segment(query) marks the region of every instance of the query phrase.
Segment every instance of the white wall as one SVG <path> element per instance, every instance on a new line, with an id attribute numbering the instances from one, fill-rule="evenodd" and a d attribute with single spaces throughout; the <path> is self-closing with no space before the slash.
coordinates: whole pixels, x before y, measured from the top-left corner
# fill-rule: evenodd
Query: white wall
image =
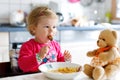
<path id="1" fill-rule="evenodd" d="M 4 32 L 0 32 L 0 63 L 3 62 L 8 62 L 9 60 L 9 33 Z"/>
<path id="2" fill-rule="evenodd" d="M 100 3 L 96 5 L 95 2 L 90 6 L 89 7 L 85 7 L 81 6 L 80 2 L 76 3 L 69 3 L 68 0 L 0 0 L 0 11 L 1 9 L 0 16 L 0 23 L 4 23 L 3 22 L 7 23 L 9 22 L 9 18 L 10 14 L 11 13 L 16 10 L 19 10 L 20 9 L 26 12 L 27 13 L 29 13 L 31 9 L 31 4 L 47 4 L 50 2 L 48 1 L 53 1 L 58 3 L 58 5 L 62 7 L 61 8 L 62 14 L 63 12 L 65 16 L 64 16 L 66 20 L 68 18 L 68 14 L 71 13 L 77 15 L 75 14 L 79 15 L 83 15 L 83 14 L 89 18 L 91 19 L 95 19 L 92 17 L 96 15 L 93 15 L 93 13 L 95 9 L 95 8 L 99 8 L 96 10 L 100 10 L 99 13 L 101 13 L 97 16 L 100 16 L 102 21 L 103 21 L 104 15 L 104 14 L 106 11 L 110 11 L 111 9 L 111 0 L 107 1 L 109 0 L 105 0 L 105 2 L 104 3 Z"/>
<path id="3" fill-rule="evenodd" d="M 84 64 L 89 63 L 91 58 L 87 57 L 86 54 L 89 50 L 92 50 L 98 48 L 96 43 L 98 38 L 99 32 L 101 31 L 63 31 L 61 35 L 62 37 L 62 42 L 61 40 L 62 44 L 61 42 L 62 51 L 64 52 L 64 50 L 69 50 L 72 56 L 72 62 L 75 63 L 79 64 L 83 66 Z"/>

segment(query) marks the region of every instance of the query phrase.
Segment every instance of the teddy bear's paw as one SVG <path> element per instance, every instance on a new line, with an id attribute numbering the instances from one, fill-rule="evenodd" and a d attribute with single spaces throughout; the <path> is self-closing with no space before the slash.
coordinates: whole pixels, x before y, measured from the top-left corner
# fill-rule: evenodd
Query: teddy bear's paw
<path id="1" fill-rule="evenodd" d="M 94 80 L 105 80 L 106 78 L 104 74 L 105 74 L 105 72 L 103 68 L 101 67 L 96 67 L 93 71 L 93 76 Z"/>
<path id="2" fill-rule="evenodd" d="M 109 78 L 113 78 L 115 75 L 116 77 L 116 75 L 119 71 L 119 69 L 117 65 L 109 65 L 105 68 L 106 74 L 108 77 Z"/>
<path id="3" fill-rule="evenodd" d="M 96 56 L 96 50 L 92 50 L 94 51 L 88 51 L 87 54 L 88 57 L 92 57 Z"/>
<path id="4" fill-rule="evenodd" d="M 84 66 L 84 70 L 83 71 L 88 77 L 92 78 L 92 74 L 94 67 L 90 66 L 89 64 L 85 64 Z"/>

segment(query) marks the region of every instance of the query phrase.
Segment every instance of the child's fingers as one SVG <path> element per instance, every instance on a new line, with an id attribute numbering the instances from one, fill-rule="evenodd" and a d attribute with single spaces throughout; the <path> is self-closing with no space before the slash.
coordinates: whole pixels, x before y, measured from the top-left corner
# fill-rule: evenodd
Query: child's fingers
<path id="1" fill-rule="evenodd" d="M 65 60 L 66 59 L 71 59 L 71 55 L 69 51 L 65 50 L 64 53 Z"/>
<path id="2" fill-rule="evenodd" d="M 65 50 L 64 53 L 64 55 L 70 54 L 71 53 L 67 50 Z"/>
<path id="3" fill-rule="evenodd" d="M 44 46 L 44 48 L 43 46 L 38 54 L 43 58 L 45 55 L 46 57 L 46 53 L 47 54 L 49 50 L 49 46 Z"/>
<path id="4" fill-rule="evenodd" d="M 46 54 L 49 50 L 49 46 L 44 46 L 44 54 Z"/>

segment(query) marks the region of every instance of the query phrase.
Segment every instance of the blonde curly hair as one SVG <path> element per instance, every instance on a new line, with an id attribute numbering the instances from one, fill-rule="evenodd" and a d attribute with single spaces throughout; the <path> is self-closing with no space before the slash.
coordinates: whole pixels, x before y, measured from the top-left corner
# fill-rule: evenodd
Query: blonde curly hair
<path id="1" fill-rule="evenodd" d="M 43 6 L 39 6 L 41 7 L 37 7 L 32 10 L 28 16 L 27 21 L 27 28 L 31 35 L 34 35 L 33 28 L 36 27 L 39 21 L 40 20 L 44 18 L 42 17 L 47 17 L 54 18 L 58 19 L 58 17 L 55 12 L 48 8 L 49 7 Z"/>

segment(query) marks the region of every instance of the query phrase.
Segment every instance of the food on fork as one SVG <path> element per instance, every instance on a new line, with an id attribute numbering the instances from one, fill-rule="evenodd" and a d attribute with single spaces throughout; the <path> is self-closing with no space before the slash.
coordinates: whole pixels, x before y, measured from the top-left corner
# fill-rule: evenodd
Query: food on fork
<path id="1" fill-rule="evenodd" d="M 54 38 L 50 35 L 49 34 L 48 38 L 51 42 L 53 39 Z"/>

